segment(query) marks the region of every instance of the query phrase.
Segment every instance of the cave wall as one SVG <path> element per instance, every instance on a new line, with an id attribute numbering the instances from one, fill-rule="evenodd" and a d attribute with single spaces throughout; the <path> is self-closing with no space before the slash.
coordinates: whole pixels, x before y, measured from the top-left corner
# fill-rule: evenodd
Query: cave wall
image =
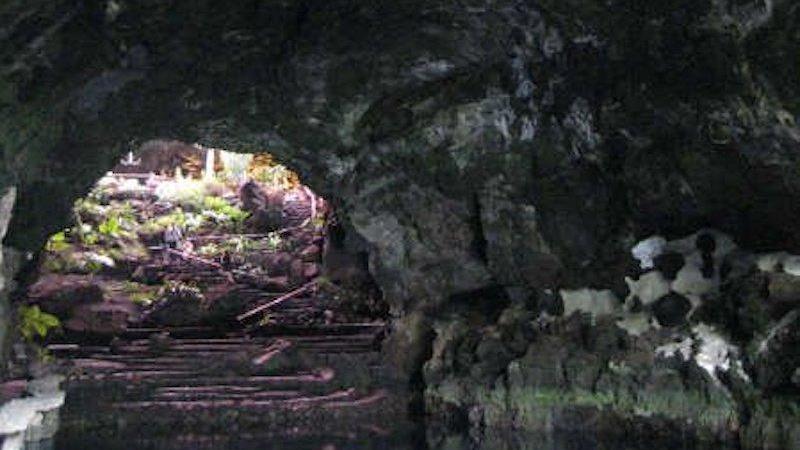
<path id="1" fill-rule="evenodd" d="M 786 0 L 562 1 L 547 0 L 445 1 L 241 1 L 231 5 L 212 1 L 49 1 L 7 2 L 0 6 L 0 152 L 0 185 L 17 187 L 18 196 L 5 245 L 23 252 L 40 248 L 47 234 L 62 226 L 70 204 L 131 145 L 160 136 L 238 151 L 268 150 L 300 174 L 315 191 L 332 200 L 369 247 L 370 269 L 393 308 L 399 331 L 391 340 L 398 364 L 412 374 L 429 355 L 433 319 L 464 294 L 497 289 L 507 298 L 528 298 L 549 288 L 609 287 L 624 296 L 623 275 L 632 263 L 628 250 L 639 239 L 657 233 L 675 238 L 712 225 L 748 248 L 800 251 L 800 176 L 800 128 L 797 121 L 798 63 L 797 6 Z"/>

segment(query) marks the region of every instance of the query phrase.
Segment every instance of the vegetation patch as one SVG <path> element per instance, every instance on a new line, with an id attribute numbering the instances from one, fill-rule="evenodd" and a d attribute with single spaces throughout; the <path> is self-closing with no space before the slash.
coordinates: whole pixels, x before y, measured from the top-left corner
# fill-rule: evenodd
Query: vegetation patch
<path id="1" fill-rule="evenodd" d="M 19 322 L 18 329 L 22 337 L 28 342 L 32 342 L 38 339 L 43 339 L 47 337 L 50 332 L 61 328 L 60 320 L 55 316 L 42 311 L 37 305 L 29 306 L 23 305 L 18 310 L 18 314 Z"/>

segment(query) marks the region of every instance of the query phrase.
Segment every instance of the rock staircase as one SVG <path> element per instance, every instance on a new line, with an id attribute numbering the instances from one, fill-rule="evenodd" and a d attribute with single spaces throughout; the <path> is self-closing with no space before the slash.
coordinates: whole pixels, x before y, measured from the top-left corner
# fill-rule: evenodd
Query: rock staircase
<path id="1" fill-rule="evenodd" d="M 107 344 L 62 343 L 50 345 L 49 349 L 55 356 L 71 360 L 73 372 L 66 383 L 67 401 L 62 414 L 62 428 L 68 432 L 173 432 L 180 430 L 196 433 L 218 433 L 236 430 L 278 435 L 353 432 L 388 430 L 403 414 L 403 405 L 395 396 L 389 374 L 382 364 L 378 348 L 383 326 L 379 324 L 346 324 L 309 327 L 266 328 L 261 335 L 249 335 L 242 332 L 223 333 L 195 327 L 169 330 L 132 329 Z"/>
<path id="2" fill-rule="evenodd" d="M 189 326 L 169 326 L 145 321 L 112 337 L 82 334 L 66 335 L 63 340 L 47 347 L 56 358 L 69 362 L 71 373 L 64 385 L 67 396 L 61 415 L 61 435 L 112 434 L 137 435 L 214 434 L 247 433 L 272 436 L 353 435 L 390 433 L 405 416 L 405 406 L 380 355 L 385 323 L 332 323 L 325 300 L 308 291 L 271 305 L 264 314 L 254 315 L 241 322 L 234 318 L 208 326 L 201 324 Z M 166 263 L 152 263 L 144 269 L 157 279 L 181 279 L 204 285 L 208 290 L 221 285 L 227 292 L 219 301 L 239 314 L 284 296 L 287 292 L 271 292 L 229 277 L 230 273 L 197 261 L 176 259 Z"/>

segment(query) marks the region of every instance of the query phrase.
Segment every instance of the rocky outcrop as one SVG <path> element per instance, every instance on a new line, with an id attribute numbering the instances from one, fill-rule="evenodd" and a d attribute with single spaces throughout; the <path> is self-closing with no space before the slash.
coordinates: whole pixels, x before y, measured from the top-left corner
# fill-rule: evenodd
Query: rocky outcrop
<path id="1" fill-rule="evenodd" d="M 685 238 L 671 241 L 661 238 L 653 252 L 641 252 L 641 243 L 632 252 L 649 271 L 627 281 L 631 288 L 625 308 L 611 309 L 604 290 L 561 291 L 562 315 L 537 314 L 528 304 L 512 303 L 494 320 L 473 321 L 466 310 L 436 321 L 432 358 L 424 364 L 426 411 L 449 425 L 467 425 L 476 430 L 504 428 L 543 432 L 588 432 L 614 439 L 643 432 L 668 439 L 708 441 L 752 448 L 784 448 L 798 445 L 797 414 L 788 406 L 796 403 L 800 390 L 794 376 L 800 362 L 797 355 L 799 308 L 786 312 L 781 302 L 798 294 L 785 266 L 778 272 L 763 272 L 758 262 L 775 256 L 749 254 L 739 249 L 728 237 L 712 230 L 704 230 Z M 682 254 L 684 262 L 675 276 L 664 273 L 648 261 L 667 254 Z M 747 289 L 761 280 L 764 288 L 768 277 L 780 281 L 781 289 Z M 784 263 L 794 256 L 782 255 Z M 683 430 L 680 439 L 673 432 Z"/>
<path id="2" fill-rule="evenodd" d="M 135 306 L 125 299 L 110 301 L 100 281 L 78 275 L 68 275 L 48 274 L 41 278 L 28 289 L 28 302 L 39 306 L 41 310 L 59 318 L 65 330 L 76 332 L 107 334 L 123 331 L 127 328 L 129 319 L 135 314 Z"/>
<path id="3" fill-rule="evenodd" d="M 625 276 L 637 264 L 627 254 L 637 240 L 656 233 L 673 239 L 709 225 L 727 233 L 746 249 L 800 251 L 796 224 L 800 222 L 799 145 L 796 48 L 799 9 L 790 1 L 667 0 L 654 5 L 630 0 L 605 2 L 481 0 L 457 7 L 447 2 L 426 0 L 360 2 L 336 0 L 327 2 L 288 1 L 269 4 L 202 2 L 14 2 L 1 7 L 0 144 L 4 154 L 0 182 L 19 186 L 19 195 L 6 244 L 22 250 L 39 249 L 47 233 L 62 227 L 72 201 L 134 141 L 165 135 L 231 150 L 266 149 L 298 171 L 314 190 L 332 201 L 350 229 L 363 240 L 372 275 L 391 304 L 396 324 L 392 350 L 412 377 L 431 351 L 431 332 L 446 325 L 450 304 L 490 289 L 505 301 L 549 303 L 559 291 L 584 293 L 573 299 L 626 298 Z M 714 295 L 706 286 L 723 273 L 714 249 L 704 245 L 671 252 L 652 262 L 663 279 L 634 278 L 643 315 L 626 318 L 647 334 L 652 319 L 667 330 L 692 323 L 698 297 Z M 522 357 L 526 351 L 500 351 L 478 372 L 505 370 L 503 361 Z M 736 322 L 722 322 L 724 331 L 738 333 Z"/>

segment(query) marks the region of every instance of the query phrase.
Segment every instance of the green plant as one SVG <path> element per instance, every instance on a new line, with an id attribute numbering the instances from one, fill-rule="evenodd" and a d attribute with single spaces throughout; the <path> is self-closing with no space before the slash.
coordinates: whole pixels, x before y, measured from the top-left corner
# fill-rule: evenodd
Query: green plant
<path id="1" fill-rule="evenodd" d="M 254 180 L 274 188 L 279 189 L 286 190 L 294 188 L 300 184 L 296 174 L 284 166 L 279 164 L 273 164 L 261 167 L 251 173 Z"/>
<path id="2" fill-rule="evenodd" d="M 161 200 L 168 201 L 180 206 L 192 209 L 198 208 L 201 204 L 206 194 L 206 187 L 203 182 L 189 179 L 183 179 L 170 182 L 162 183 L 155 192 Z"/>
<path id="3" fill-rule="evenodd" d="M 272 232 L 267 235 L 266 242 L 268 251 L 276 251 L 281 248 L 283 244 L 283 240 L 280 235 L 280 233 Z"/>
<path id="4" fill-rule="evenodd" d="M 156 299 L 155 295 L 153 293 L 145 292 L 136 292 L 130 294 L 129 297 L 133 303 L 145 306 L 152 304 Z"/>
<path id="5" fill-rule="evenodd" d="M 204 245 L 198 249 L 198 254 L 205 257 L 214 257 L 219 255 L 224 251 L 221 247 L 213 243 L 209 243 Z"/>
<path id="6" fill-rule="evenodd" d="M 119 218 L 115 215 L 112 215 L 98 225 L 98 232 L 102 235 L 109 237 L 116 237 L 120 235 L 122 229 Z"/>
<path id="7" fill-rule="evenodd" d="M 240 237 L 235 237 L 228 240 L 223 243 L 224 249 L 233 252 L 238 253 L 242 253 L 254 250 L 256 249 L 256 242 L 250 238 L 239 236 Z"/>
<path id="8" fill-rule="evenodd" d="M 61 324 L 57 317 L 48 313 L 42 311 L 37 304 L 32 306 L 21 306 L 18 311 L 19 317 L 19 323 L 18 328 L 20 333 L 25 340 L 30 342 L 37 338 L 43 339 L 48 335 L 51 330 L 59 328 Z"/>
<path id="9" fill-rule="evenodd" d="M 93 246 L 99 244 L 99 235 L 93 231 L 90 230 L 89 232 L 86 232 L 81 235 L 81 240 L 84 245 L 89 246 Z"/>
<path id="10" fill-rule="evenodd" d="M 49 238 L 45 247 L 47 251 L 52 252 L 58 252 L 67 250 L 71 246 L 67 240 L 65 231 L 61 231 L 53 235 Z"/>
<path id="11" fill-rule="evenodd" d="M 122 291 L 125 292 L 133 303 L 147 306 L 156 300 L 156 293 L 152 288 L 137 282 L 128 281 L 124 281 L 122 285 Z"/>
<path id="12" fill-rule="evenodd" d="M 205 218 L 200 215 L 185 212 L 179 208 L 170 213 L 147 221 L 141 226 L 141 231 L 145 233 L 152 234 L 162 233 L 165 229 L 171 225 L 175 225 L 180 227 L 187 231 L 195 230 L 201 227 L 205 222 Z"/>
<path id="13" fill-rule="evenodd" d="M 223 221 L 229 220 L 235 224 L 240 223 L 249 217 L 249 213 L 246 212 L 237 207 L 232 205 L 224 199 L 220 197 L 206 196 L 203 201 L 203 210 L 212 212 L 215 216 Z"/>

